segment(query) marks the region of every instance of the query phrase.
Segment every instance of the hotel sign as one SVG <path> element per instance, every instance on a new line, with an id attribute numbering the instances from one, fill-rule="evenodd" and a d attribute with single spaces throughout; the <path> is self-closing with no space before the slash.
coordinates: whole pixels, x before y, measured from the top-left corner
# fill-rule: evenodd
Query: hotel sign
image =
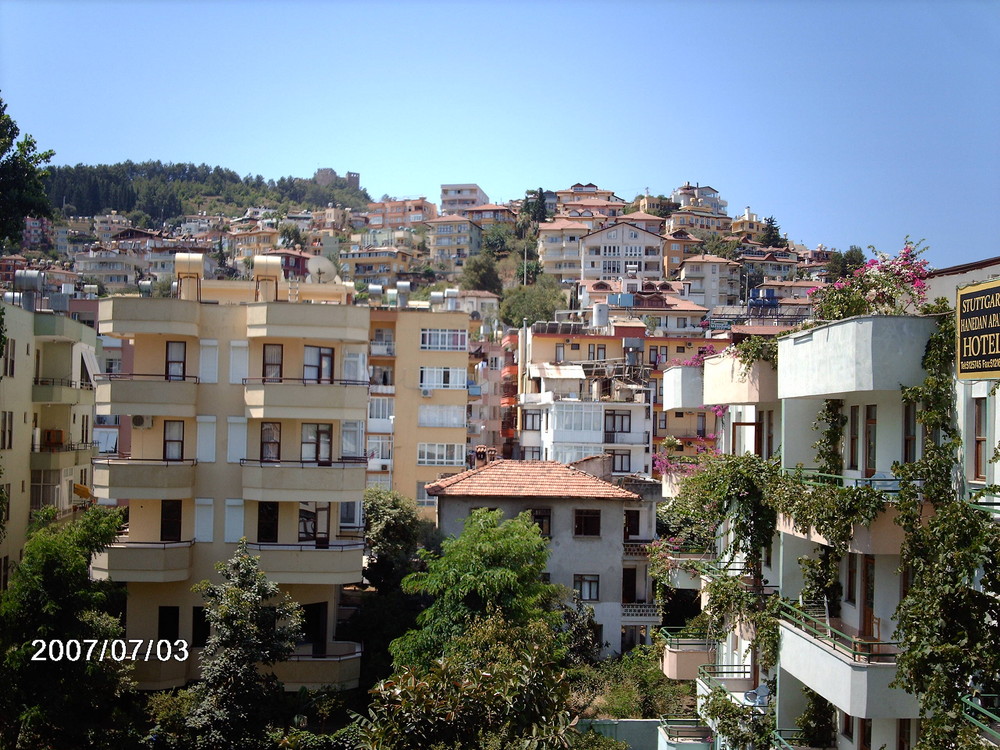
<path id="1" fill-rule="evenodd" d="M 1000 379 L 1000 279 L 961 287 L 958 291 L 956 304 L 957 356 L 957 378 L 966 380 Z"/>

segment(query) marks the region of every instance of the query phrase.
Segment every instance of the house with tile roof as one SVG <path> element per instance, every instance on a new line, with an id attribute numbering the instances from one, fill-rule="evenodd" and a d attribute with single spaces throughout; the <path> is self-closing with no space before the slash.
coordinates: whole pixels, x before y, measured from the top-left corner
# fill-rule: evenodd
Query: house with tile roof
<path id="1" fill-rule="evenodd" d="M 538 227 L 538 239 L 537 250 L 540 262 L 545 273 L 553 276 L 561 282 L 570 282 L 580 278 L 580 239 L 590 231 L 590 227 L 584 223 L 563 218 L 557 218 L 551 221 L 540 223 Z"/>
<path id="2" fill-rule="evenodd" d="M 580 239 L 581 279 L 616 279 L 633 271 L 639 278 L 661 279 L 663 270 L 663 237 L 627 223 L 605 227 L 591 232 Z"/>
<path id="3" fill-rule="evenodd" d="M 553 461 L 489 460 L 485 447 L 477 451 L 475 468 L 425 486 L 427 494 L 437 497 L 439 527 L 445 535 L 461 534 L 464 521 L 475 508 L 500 509 L 507 519 L 527 512 L 549 542 L 548 581 L 573 590 L 586 605 L 592 607 L 605 644 L 603 656 L 623 651 L 638 643 L 651 643 L 653 632 L 660 624 L 645 548 L 655 534 L 655 499 L 647 499 L 582 469 L 611 478 L 610 456 L 598 456 L 569 465 Z"/>

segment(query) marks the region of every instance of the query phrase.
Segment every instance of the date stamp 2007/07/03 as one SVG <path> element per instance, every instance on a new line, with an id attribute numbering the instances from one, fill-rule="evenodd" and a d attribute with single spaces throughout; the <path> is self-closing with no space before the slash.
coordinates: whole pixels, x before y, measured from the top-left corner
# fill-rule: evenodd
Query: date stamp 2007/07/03
<path id="1" fill-rule="evenodd" d="M 31 642 L 31 647 L 35 649 L 30 661 L 83 661 L 110 659 L 116 661 L 184 661 L 189 658 L 189 646 L 186 640 L 158 640 L 120 639 L 108 640 L 86 639 L 82 640 L 36 639 Z"/>

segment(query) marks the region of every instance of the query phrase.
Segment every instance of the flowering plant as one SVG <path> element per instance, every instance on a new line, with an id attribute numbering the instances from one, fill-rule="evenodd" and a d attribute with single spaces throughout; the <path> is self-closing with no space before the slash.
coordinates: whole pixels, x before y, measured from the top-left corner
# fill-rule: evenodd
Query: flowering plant
<path id="1" fill-rule="evenodd" d="M 927 291 L 928 261 L 918 257 L 925 249 L 911 243 L 908 238 L 903 248 L 895 258 L 881 253 L 854 272 L 853 276 L 840 279 L 827 287 L 808 290 L 814 305 L 814 316 L 821 320 L 838 320 L 859 315 L 900 315 L 912 310 L 925 302 Z"/>

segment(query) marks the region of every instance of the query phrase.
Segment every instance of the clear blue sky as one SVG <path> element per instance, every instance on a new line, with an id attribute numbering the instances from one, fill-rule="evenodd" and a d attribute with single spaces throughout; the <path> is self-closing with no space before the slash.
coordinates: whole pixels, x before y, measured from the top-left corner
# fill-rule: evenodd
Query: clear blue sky
<path id="1" fill-rule="evenodd" d="M 121 2 L 0 0 L 0 93 L 20 128 L 57 153 L 53 164 L 99 164 L 131 159 L 218 164 L 244 174 L 311 176 L 318 166 L 357 172 L 371 195 L 426 196 L 437 203 L 442 182 L 477 182 L 495 201 L 518 197 L 528 188 L 562 189 L 577 181 L 596 183 L 628 199 L 641 192 L 665 193 L 687 180 L 717 187 L 735 215 L 747 205 L 763 216 L 774 215 L 791 239 L 813 246 L 873 245 L 894 252 L 907 234 L 928 240 L 932 265 L 942 266 L 1000 254 L 995 242 L 1000 183 L 1000 1 L 982 1 L 592 2 L 588 0 L 525 2 Z"/>

